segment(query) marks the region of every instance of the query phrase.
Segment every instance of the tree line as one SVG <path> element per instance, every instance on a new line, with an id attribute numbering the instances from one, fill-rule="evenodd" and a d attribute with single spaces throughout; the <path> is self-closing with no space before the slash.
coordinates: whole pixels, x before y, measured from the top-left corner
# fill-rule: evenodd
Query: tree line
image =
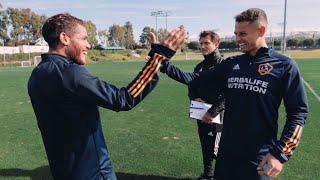
<path id="1" fill-rule="evenodd" d="M 0 10 L 0 38 L 6 47 L 7 46 L 30 45 L 34 45 L 41 36 L 41 29 L 43 25 L 47 18 L 47 15 L 40 15 L 34 12 L 28 8 L 22 8 L 22 9 L 7 7 L 9 8 Z M 97 29 L 95 25 L 92 21 L 84 21 L 88 31 L 89 40 L 91 44 L 96 45 L 97 43 L 96 34 L 97 36 Z"/>
<path id="2" fill-rule="evenodd" d="M 320 37 L 319 39 L 311 38 L 305 38 L 299 37 L 301 38 L 293 37 L 291 38 L 287 38 L 286 41 L 286 47 L 290 49 L 309 48 L 319 48 L 320 46 Z M 234 40 L 221 41 L 220 44 L 219 48 L 223 50 L 238 50 L 238 46 L 237 42 L 233 39 Z M 277 38 L 271 39 L 272 38 L 267 38 L 267 43 L 268 45 L 277 49 L 280 49 L 281 47 L 281 38 Z M 198 50 L 200 49 L 200 45 L 198 41 L 192 41 L 187 44 L 187 47 L 192 50 Z"/>
<path id="3" fill-rule="evenodd" d="M 0 39 L 4 44 L 6 46 L 30 45 L 34 45 L 41 37 L 41 29 L 44 23 L 48 17 L 45 15 L 40 15 L 34 12 L 28 8 L 14 8 L 8 7 L 7 9 L 3 9 L 1 5 L 0 16 Z M 96 47 L 99 42 L 108 46 L 123 46 L 127 49 L 146 48 L 150 46 L 150 45 L 147 39 L 149 32 L 156 32 L 153 28 L 147 26 L 143 28 L 141 35 L 140 34 L 139 44 L 135 43 L 133 32 L 133 27 L 132 23 L 128 21 L 123 25 L 114 24 L 107 29 L 98 31 L 95 24 L 90 20 L 85 22 L 88 33 L 90 43 L 92 47 Z M 166 36 L 167 32 L 165 29 L 159 29 L 158 34 L 159 40 Z"/>
<path id="4" fill-rule="evenodd" d="M 46 15 L 40 15 L 27 8 L 17 9 L 19 8 L 11 8 L 3 9 L 0 3 L 0 39 L 4 44 L 5 46 L 32 45 L 36 44 L 36 43 L 41 36 L 41 29 L 47 17 Z M 134 42 L 133 27 L 132 23 L 128 21 L 123 25 L 114 24 L 107 29 L 97 31 L 96 25 L 90 20 L 85 22 L 89 37 L 89 41 L 93 48 L 97 47 L 98 43 L 110 46 L 122 46 L 127 49 L 146 48 L 150 47 L 148 40 L 148 36 L 149 32 L 156 32 L 156 30 L 148 26 L 144 27 L 139 38 L 139 43 Z M 310 38 L 297 38 L 293 37 L 286 40 L 287 47 L 292 48 L 307 47 L 307 48 L 320 46 L 320 39 Z M 230 40 L 226 41 L 222 41 L 220 44 L 220 49 L 234 50 L 238 48 L 238 46 L 235 40 Z M 199 49 L 199 41 L 191 41 L 185 45 L 190 49 L 195 50 Z M 168 33 L 166 29 L 161 28 L 157 30 L 157 35 L 159 40 L 163 39 Z M 269 40 L 268 44 L 274 47 L 281 47 L 281 38 L 276 39 Z"/>

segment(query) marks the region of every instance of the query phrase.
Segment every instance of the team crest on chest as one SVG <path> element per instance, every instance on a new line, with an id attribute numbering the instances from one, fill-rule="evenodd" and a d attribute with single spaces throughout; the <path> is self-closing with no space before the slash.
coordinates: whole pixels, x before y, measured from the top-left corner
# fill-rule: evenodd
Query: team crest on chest
<path id="1" fill-rule="evenodd" d="M 274 67 L 270 64 L 268 63 L 264 63 L 266 64 L 260 64 L 258 68 L 258 73 L 261 75 L 265 75 L 270 74 L 273 68 Z"/>

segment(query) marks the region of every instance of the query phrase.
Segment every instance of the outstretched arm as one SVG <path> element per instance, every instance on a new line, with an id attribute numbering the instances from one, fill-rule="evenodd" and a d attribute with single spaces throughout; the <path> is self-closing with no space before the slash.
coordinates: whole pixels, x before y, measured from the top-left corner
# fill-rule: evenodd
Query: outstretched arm
<path id="1" fill-rule="evenodd" d="M 159 45 L 153 47 L 149 54 L 152 58 L 143 68 L 136 78 L 127 86 L 119 89 L 115 86 L 99 79 L 99 78 L 92 76 L 83 66 L 77 66 L 65 73 L 69 73 L 64 77 L 74 77 L 65 82 L 65 86 L 84 101 L 89 104 L 97 105 L 103 107 L 116 111 L 130 110 L 145 98 L 147 94 L 153 90 L 159 80 L 157 73 L 162 62 L 167 58 L 171 58 L 174 54 L 176 50 L 180 49 L 183 43 L 185 35 L 185 30 L 182 28 L 177 28 L 171 32 L 165 40 Z"/>
<path id="2" fill-rule="evenodd" d="M 187 85 L 199 75 L 198 73 L 191 73 L 185 72 L 180 69 L 177 67 L 173 65 L 172 65 L 171 61 L 164 61 L 161 68 L 160 69 L 161 72 L 167 74 L 170 78 L 175 80 L 183 84 Z"/>
<path id="3" fill-rule="evenodd" d="M 166 74 L 171 78 L 183 84 L 187 85 L 194 79 L 199 75 L 195 73 L 188 73 L 181 70 L 177 67 L 173 65 L 172 65 L 171 61 L 166 60 L 166 61 L 163 62 L 161 67 L 160 70 L 161 72 Z M 157 38 L 153 32 L 150 32 L 148 36 L 148 38 L 150 42 L 152 45 L 152 47 L 158 44 L 159 43 Z M 146 57 L 146 61 L 147 63 L 150 59 L 150 55 Z"/>

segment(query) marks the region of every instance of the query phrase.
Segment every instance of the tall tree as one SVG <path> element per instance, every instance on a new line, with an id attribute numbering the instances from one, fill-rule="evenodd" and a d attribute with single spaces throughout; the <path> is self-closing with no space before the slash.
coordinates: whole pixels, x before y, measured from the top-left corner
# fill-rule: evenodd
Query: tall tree
<path id="1" fill-rule="evenodd" d="M 287 46 L 289 47 L 298 46 L 299 42 L 299 39 L 295 38 L 291 38 L 293 39 L 288 39 L 287 42 Z"/>
<path id="2" fill-rule="evenodd" d="M 132 25 L 128 20 L 128 23 L 127 21 L 123 27 L 124 31 L 124 45 L 126 49 L 133 49 L 135 45 L 135 43 L 133 33 L 133 29 Z"/>
<path id="3" fill-rule="evenodd" d="M 152 28 L 147 26 L 143 28 L 142 33 L 140 36 L 140 40 L 139 41 L 144 48 L 146 48 L 150 47 L 150 44 L 148 40 L 148 36 L 150 32 L 154 32 L 155 34 L 155 30 Z"/>
<path id="4" fill-rule="evenodd" d="M 13 43 L 13 45 L 19 45 L 20 41 L 24 38 L 24 31 L 23 16 L 20 10 L 16 8 L 8 8 L 8 12 L 10 23 L 12 29 L 10 33 L 10 36 Z"/>
<path id="5" fill-rule="evenodd" d="M 86 21 L 86 23 L 85 23 L 88 34 L 88 39 L 91 46 L 94 47 L 96 46 L 98 42 L 96 38 L 97 34 L 97 29 L 95 25 L 92 21 L 88 20 L 90 21 Z"/>
<path id="6" fill-rule="evenodd" d="M 200 45 L 199 41 L 192 41 L 188 43 L 187 46 L 189 49 L 194 50 L 199 50 L 200 46 Z"/>
<path id="7" fill-rule="evenodd" d="M 0 38 L 5 45 L 9 42 L 10 38 L 8 34 L 9 22 L 9 18 L 8 14 L 6 10 L 2 9 L 3 10 L 0 10 Z M 2 6 L 0 7 L 2 8 Z"/>
<path id="8" fill-rule="evenodd" d="M 30 34 L 32 35 L 31 42 L 33 45 L 40 37 L 41 39 L 41 30 L 44 23 L 47 18 L 45 15 L 37 15 L 36 13 L 32 12 L 30 22 L 31 25 L 30 30 Z"/>
<path id="9" fill-rule="evenodd" d="M 168 34 L 168 31 L 166 29 L 162 28 L 161 28 L 159 29 L 158 30 L 158 37 L 159 41 L 163 40 Z"/>
<path id="10" fill-rule="evenodd" d="M 108 40 L 109 34 L 108 30 L 102 30 L 98 31 L 98 33 L 99 43 L 107 46 L 109 45 L 109 41 Z"/>
<path id="11" fill-rule="evenodd" d="M 113 24 L 115 25 L 112 25 L 109 29 L 109 41 L 110 45 L 115 46 L 124 46 L 125 33 L 123 28 L 119 25 Z"/>
<path id="12" fill-rule="evenodd" d="M 304 40 L 303 39 L 302 44 L 303 46 L 310 47 L 314 45 L 315 40 L 312 38 L 308 38 Z"/>
<path id="13" fill-rule="evenodd" d="M 25 9 L 21 9 L 20 12 L 22 17 L 23 31 L 23 35 L 22 39 L 25 43 L 30 44 L 30 43 L 32 40 L 32 35 L 31 26 L 32 28 L 31 21 L 31 9 L 27 8 Z"/>

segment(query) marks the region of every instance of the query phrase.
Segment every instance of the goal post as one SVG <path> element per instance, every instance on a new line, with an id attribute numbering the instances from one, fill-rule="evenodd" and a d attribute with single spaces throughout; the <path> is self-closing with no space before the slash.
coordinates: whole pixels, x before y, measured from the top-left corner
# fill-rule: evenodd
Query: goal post
<path id="1" fill-rule="evenodd" d="M 33 65 L 33 66 L 37 66 L 40 62 L 41 60 L 41 56 L 34 56 Z"/>
<path id="2" fill-rule="evenodd" d="M 20 63 L 20 67 L 31 67 L 32 64 L 31 61 L 21 61 Z"/>

